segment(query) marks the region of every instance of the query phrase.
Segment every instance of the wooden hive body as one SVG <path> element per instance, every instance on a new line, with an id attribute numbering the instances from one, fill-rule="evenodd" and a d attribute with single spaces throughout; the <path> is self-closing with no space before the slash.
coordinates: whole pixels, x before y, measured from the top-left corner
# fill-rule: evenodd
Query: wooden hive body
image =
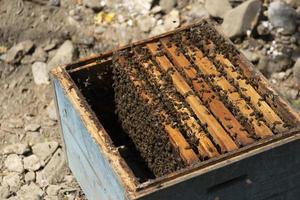
<path id="1" fill-rule="evenodd" d="M 129 144 L 129 140 L 118 124 L 114 111 L 113 96 L 110 92 L 112 86 L 111 73 L 112 55 L 116 52 L 139 45 L 147 45 L 159 40 L 192 28 L 197 28 L 198 24 L 194 24 L 177 30 L 102 54 L 83 59 L 75 63 L 55 68 L 52 72 L 52 81 L 55 93 L 58 111 L 60 117 L 61 131 L 69 166 L 86 195 L 88 199 L 213 199 L 296 199 L 300 194 L 300 155 L 300 144 L 299 117 L 290 108 L 269 86 L 260 73 L 254 71 L 251 64 L 240 54 L 238 61 L 245 75 L 251 77 L 255 74 L 261 80 L 257 89 L 260 94 L 271 93 L 276 96 L 276 100 L 272 100 L 271 106 L 281 118 L 292 123 L 293 127 L 278 133 L 241 146 L 184 168 L 178 171 L 156 178 L 144 166 L 134 148 Z M 265 101 L 271 102 L 271 100 L 267 99 Z"/>

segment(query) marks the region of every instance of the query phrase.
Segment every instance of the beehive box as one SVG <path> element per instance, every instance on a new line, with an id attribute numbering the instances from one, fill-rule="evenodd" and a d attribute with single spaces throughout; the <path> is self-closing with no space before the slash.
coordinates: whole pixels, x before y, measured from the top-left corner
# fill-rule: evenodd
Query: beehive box
<path id="1" fill-rule="evenodd" d="M 235 48 L 229 40 L 227 40 L 206 21 L 201 22 L 102 54 L 83 59 L 75 63 L 55 68 L 52 72 L 52 78 L 60 120 L 62 136 L 69 165 L 88 199 L 245 199 L 296 199 L 300 194 L 300 146 L 299 117 L 269 85 L 266 80 Z M 139 116 L 152 117 L 153 114 L 172 121 L 158 123 L 158 129 L 150 134 L 165 134 L 161 143 L 169 146 L 170 152 L 160 145 L 162 152 L 151 153 L 151 148 L 157 145 L 147 141 L 147 130 L 151 131 Z M 131 88 L 119 90 L 118 84 L 125 82 L 117 78 L 120 73 L 125 74 L 128 83 L 139 92 L 134 94 L 146 109 L 138 112 L 133 112 L 137 104 L 131 105 L 126 96 Z M 157 112 L 148 112 L 150 106 L 157 108 Z M 170 155 L 166 160 L 161 159 L 166 152 Z M 126 112 L 134 115 L 127 119 Z M 135 137 L 134 133 L 139 133 L 142 137 Z M 128 107 L 127 111 L 122 110 L 122 106 Z M 177 164 L 172 166 L 173 157 Z M 139 145 L 145 139 L 145 145 Z M 160 97 L 159 101 L 151 101 Z M 157 156 L 159 161 L 155 162 Z"/>

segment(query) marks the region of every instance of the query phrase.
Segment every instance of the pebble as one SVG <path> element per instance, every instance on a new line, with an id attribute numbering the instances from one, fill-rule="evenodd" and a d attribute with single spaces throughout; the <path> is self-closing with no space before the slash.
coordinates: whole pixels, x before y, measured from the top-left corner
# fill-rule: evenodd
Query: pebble
<path id="1" fill-rule="evenodd" d="M 163 33 L 166 32 L 165 26 L 161 24 L 157 25 L 151 30 L 151 31 L 149 35 L 150 37 L 158 35 Z"/>
<path id="2" fill-rule="evenodd" d="M 11 144 L 4 147 L 1 152 L 3 153 L 1 154 L 16 154 L 21 155 L 25 153 L 29 152 L 29 148 L 28 144 L 17 143 L 15 144 Z"/>
<path id="3" fill-rule="evenodd" d="M 82 2 L 84 6 L 85 6 L 92 9 L 97 11 L 101 9 L 103 6 L 101 5 L 101 1 L 99 0 L 83 0 Z"/>
<path id="4" fill-rule="evenodd" d="M 32 152 L 37 156 L 41 159 L 40 160 L 46 161 L 55 151 L 58 147 L 58 142 L 54 141 L 50 141 L 52 142 L 39 143 L 32 146 Z"/>
<path id="5" fill-rule="evenodd" d="M 16 192 L 20 188 L 21 182 L 21 177 L 19 173 L 15 172 L 12 172 L 7 175 L 5 176 L 4 177 L 2 181 L 2 185 L 9 186 L 11 192 Z"/>
<path id="6" fill-rule="evenodd" d="M 153 17 L 149 15 L 139 15 L 141 16 L 137 17 L 137 23 L 140 29 L 144 32 L 149 32 L 156 24 L 156 19 Z"/>
<path id="7" fill-rule="evenodd" d="M 51 58 L 47 65 L 47 70 L 50 71 L 53 67 L 57 67 L 59 65 L 66 64 L 72 62 L 74 58 L 76 53 L 76 49 L 75 48 L 70 40 L 66 40 L 58 49 L 52 59 Z"/>
<path id="8" fill-rule="evenodd" d="M 54 100 L 52 100 L 49 105 L 48 104 L 46 111 L 47 109 L 47 112 L 48 116 L 51 120 L 56 121 L 58 120 L 58 116 L 57 114 Z"/>
<path id="9" fill-rule="evenodd" d="M 31 58 L 32 61 L 34 62 L 38 61 L 42 62 L 46 62 L 48 56 L 47 52 L 43 49 L 44 48 L 38 47 L 34 52 Z"/>
<path id="10" fill-rule="evenodd" d="M 33 42 L 31 40 L 28 40 L 21 42 L 11 48 L 6 52 L 5 56 L 4 61 L 8 63 L 17 63 L 22 59 L 24 55 L 28 53 L 34 46 Z"/>
<path id="11" fill-rule="evenodd" d="M 7 199 L 10 195 L 9 186 L 5 185 L 1 186 L 0 187 L 0 199 Z"/>
<path id="12" fill-rule="evenodd" d="M 202 3 L 198 2 L 196 2 L 190 5 L 190 10 L 187 12 L 186 17 L 188 17 L 187 21 L 191 22 L 198 19 L 202 19 L 209 18 L 210 16 L 208 12 L 205 8 Z"/>
<path id="13" fill-rule="evenodd" d="M 31 171 L 36 171 L 42 167 L 43 165 L 44 167 L 44 162 L 40 160 L 35 154 L 29 156 L 24 158 L 23 160 L 24 164 L 24 168 Z"/>
<path id="14" fill-rule="evenodd" d="M 43 62 L 38 62 L 40 61 L 36 62 L 32 65 L 32 72 L 35 84 L 40 85 L 45 84 L 49 84 L 49 76 L 47 68 L 47 64 Z"/>
<path id="15" fill-rule="evenodd" d="M 58 6 L 56 7 L 60 6 L 60 0 L 49 0 L 49 5 L 54 6 Z"/>
<path id="16" fill-rule="evenodd" d="M 65 174 L 63 173 L 65 169 L 66 163 L 64 155 L 61 149 L 58 149 L 54 154 L 50 160 L 47 164 L 42 170 L 37 172 L 36 178 L 36 182 L 41 186 L 43 187 L 48 185 L 50 184 L 54 184 L 59 182 L 63 179 Z"/>
<path id="17" fill-rule="evenodd" d="M 41 126 L 38 124 L 30 124 L 26 125 L 24 129 L 26 132 L 31 131 L 31 132 L 38 131 L 39 130 Z"/>
<path id="18" fill-rule="evenodd" d="M 25 174 L 24 178 L 26 183 L 27 183 L 35 181 L 36 175 L 35 177 L 35 172 L 31 171 L 29 171 Z"/>
<path id="19" fill-rule="evenodd" d="M 246 49 L 247 50 L 241 50 L 241 51 L 245 56 L 246 58 L 252 62 L 257 62 L 259 60 L 259 56 L 254 52 Z"/>
<path id="20" fill-rule="evenodd" d="M 298 58 L 293 67 L 293 75 L 295 79 L 299 86 L 300 86 L 300 58 Z"/>
<path id="21" fill-rule="evenodd" d="M 225 35 L 228 37 L 232 38 L 238 36 L 245 35 L 247 31 L 252 30 L 256 24 L 261 10 L 262 4 L 260 0 L 248 0 L 243 3 L 228 12 L 224 15 L 224 20 L 222 24 L 222 29 Z"/>
<path id="22" fill-rule="evenodd" d="M 10 154 L 6 159 L 4 163 L 5 167 L 10 171 L 13 172 L 17 172 L 22 173 L 24 170 L 24 168 L 22 160 L 17 154 Z"/>
<path id="23" fill-rule="evenodd" d="M 34 183 L 32 182 L 28 185 L 23 185 L 19 191 L 17 192 L 17 196 L 19 200 L 40 200 L 42 196 L 44 193 L 42 189 Z"/>
<path id="24" fill-rule="evenodd" d="M 232 7 L 228 0 L 207 0 L 205 3 L 205 7 L 209 14 L 214 17 L 218 17 L 223 18 L 223 17 L 226 13 L 232 9 Z"/>
<path id="25" fill-rule="evenodd" d="M 165 16 L 164 25 L 165 30 L 168 31 L 172 30 L 176 28 L 180 25 L 180 22 L 179 11 L 175 9 L 174 9 L 171 11 Z"/>
<path id="26" fill-rule="evenodd" d="M 171 11 L 175 6 L 176 4 L 176 0 L 160 0 L 159 3 L 159 5 L 161 8 L 163 10 L 167 13 Z"/>
<path id="27" fill-rule="evenodd" d="M 300 7 L 300 0 L 284 0 L 285 2 L 291 6 L 296 7 L 294 8 Z"/>
<path id="28" fill-rule="evenodd" d="M 285 96 L 289 99 L 295 100 L 298 96 L 299 92 L 298 90 L 292 88 L 288 88 L 290 89 L 285 90 Z"/>
<path id="29" fill-rule="evenodd" d="M 46 193 L 50 196 L 56 196 L 61 188 L 61 186 L 57 185 L 49 185 L 47 188 Z"/>
<path id="30" fill-rule="evenodd" d="M 268 9 L 268 16 L 269 20 L 274 27 L 278 27 L 283 29 L 284 33 L 288 34 L 292 34 L 295 32 L 296 26 L 296 18 L 297 14 L 295 9 L 283 2 L 279 1 L 273 1 L 275 2 L 271 2 Z"/>

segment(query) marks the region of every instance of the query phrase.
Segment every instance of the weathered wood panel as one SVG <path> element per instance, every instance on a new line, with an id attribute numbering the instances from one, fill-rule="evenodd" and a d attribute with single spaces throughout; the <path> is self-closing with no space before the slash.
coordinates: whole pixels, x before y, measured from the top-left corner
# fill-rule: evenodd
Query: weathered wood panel
<path id="1" fill-rule="evenodd" d="M 83 189 L 88 199 L 99 199 L 103 200 L 108 199 L 127 199 L 125 190 L 119 180 L 119 178 L 112 169 L 109 162 L 103 155 L 100 148 L 93 140 L 87 130 L 84 126 L 79 115 L 70 103 L 57 80 L 54 80 L 54 84 L 59 110 L 59 112 L 62 129 L 68 161 L 70 168 L 76 177 L 80 185 Z"/>
<path id="2" fill-rule="evenodd" d="M 270 150 L 244 159 L 239 161 L 192 178 L 178 183 L 172 186 L 164 188 L 141 198 L 142 200 L 163 199 L 183 199 L 214 200 L 218 199 L 223 200 L 247 200 L 286 199 L 294 200 L 299 199 L 300 191 L 300 158 L 299 154 L 300 150 L 300 140 L 297 140 L 285 145 L 274 148 Z"/>

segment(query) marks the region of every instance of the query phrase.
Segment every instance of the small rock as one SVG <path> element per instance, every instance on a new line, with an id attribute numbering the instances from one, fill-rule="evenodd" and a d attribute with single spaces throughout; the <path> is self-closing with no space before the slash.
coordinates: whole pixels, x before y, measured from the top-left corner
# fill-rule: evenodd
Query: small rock
<path id="1" fill-rule="evenodd" d="M 43 142 L 45 139 L 43 135 L 42 135 L 38 132 L 27 132 L 25 135 L 24 142 L 28 143 L 31 146 L 37 143 Z"/>
<path id="2" fill-rule="evenodd" d="M 295 100 L 298 96 L 299 92 L 298 90 L 292 88 L 288 88 L 290 89 L 284 90 L 285 96 L 289 99 Z"/>
<path id="3" fill-rule="evenodd" d="M 48 106 L 47 109 L 47 113 L 50 119 L 54 121 L 57 121 L 58 119 L 58 118 L 57 114 L 54 100 L 52 100 Z"/>
<path id="4" fill-rule="evenodd" d="M 0 187 L 0 199 L 7 199 L 10 195 L 9 186 L 5 185 L 1 186 Z"/>
<path id="5" fill-rule="evenodd" d="M 271 27 L 269 22 L 267 21 L 262 21 L 257 27 L 257 32 L 258 34 L 263 36 L 268 35 L 269 35 L 271 31 Z"/>
<path id="6" fill-rule="evenodd" d="M 293 75 L 299 86 L 300 86 L 300 58 L 298 58 L 293 67 Z"/>
<path id="7" fill-rule="evenodd" d="M 29 150 L 29 146 L 26 144 L 16 143 L 18 144 L 13 144 L 5 146 L 2 150 L 2 153 L 5 154 L 16 154 L 21 155 L 28 152 Z"/>
<path id="8" fill-rule="evenodd" d="M 285 2 L 291 6 L 297 8 L 295 7 L 300 7 L 300 1 L 298 0 L 284 0 Z"/>
<path id="9" fill-rule="evenodd" d="M 64 181 L 67 183 L 70 183 L 74 181 L 75 180 L 73 175 L 67 175 L 64 177 Z"/>
<path id="10" fill-rule="evenodd" d="M 43 166 L 44 166 L 44 162 L 39 159 L 40 158 L 35 155 L 31 155 L 29 156 L 24 158 L 23 160 L 24 164 L 24 168 L 31 171 L 35 171 L 39 169 Z"/>
<path id="11" fill-rule="evenodd" d="M 7 175 L 5 176 L 4 177 L 2 181 L 2 185 L 9 186 L 11 192 L 16 192 L 20 188 L 21 178 L 19 173 L 15 172 L 12 172 Z"/>
<path id="12" fill-rule="evenodd" d="M 34 183 L 33 182 L 28 185 L 23 185 L 19 191 L 17 192 L 17 196 L 19 200 L 40 200 L 43 194 L 44 194 L 43 190 Z"/>
<path id="13" fill-rule="evenodd" d="M 165 30 L 168 31 L 172 30 L 178 27 L 180 24 L 179 11 L 175 9 L 172 10 L 172 11 L 165 16 L 164 25 Z"/>
<path id="14" fill-rule="evenodd" d="M 9 171 L 22 173 L 24 171 L 23 162 L 22 164 L 22 159 L 16 154 L 10 154 L 6 159 L 4 163 L 5 166 Z"/>
<path id="15" fill-rule="evenodd" d="M 46 196 L 45 195 L 44 200 L 59 200 L 57 196 Z"/>
<path id="16" fill-rule="evenodd" d="M 203 19 L 201 18 L 205 19 L 210 17 L 209 13 L 208 12 L 205 8 L 202 3 L 196 2 L 190 5 L 191 9 L 187 12 L 186 16 L 189 18 L 188 21 L 193 21 L 197 19 Z"/>
<path id="17" fill-rule="evenodd" d="M 49 185 L 47 188 L 46 193 L 50 196 L 56 196 L 61 188 L 61 186 L 57 185 Z"/>
<path id="18" fill-rule="evenodd" d="M 32 58 L 31 58 L 33 62 L 39 61 L 40 62 L 45 62 L 47 59 L 48 54 L 46 52 L 43 48 L 39 47 L 37 48 L 36 49 L 34 53 L 33 52 Z"/>
<path id="19" fill-rule="evenodd" d="M 101 1 L 99 0 L 83 0 L 82 2 L 84 6 L 85 6 L 92 9 L 97 11 L 101 9 L 103 6 L 101 5 Z"/>
<path id="20" fill-rule="evenodd" d="M 232 9 L 231 5 L 228 0 L 207 0 L 205 3 L 205 7 L 209 14 L 214 17 L 218 17 L 223 18 L 226 12 L 230 11 Z"/>
<path id="21" fill-rule="evenodd" d="M 231 38 L 234 37 L 246 34 L 247 30 L 252 30 L 256 24 L 260 13 L 262 4 L 260 0 L 248 0 L 243 3 L 228 12 L 224 15 L 224 20 L 222 24 L 222 29 L 225 35 Z"/>
<path id="22" fill-rule="evenodd" d="M 275 1 L 270 3 L 268 11 L 268 17 L 271 23 L 274 27 L 278 27 L 283 29 L 284 32 L 288 34 L 292 34 L 295 32 L 296 26 L 296 18 L 297 14 L 295 9 L 288 5 L 283 2 L 279 1 Z"/>
<path id="23" fill-rule="evenodd" d="M 76 52 L 74 47 L 71 41 L 69 39 L 62 44 L 56 52 L 53 58 L 48 62 L 47 67 L 48 71 L 52 69 L 53 67 L 57 67 L 59 65 L 69 63 L 74 59 Z"/>
<path id="24" fill-rule="evenodd" d="M 245 56 L 246 58 L 252 62 L 257 62 L 259 59 L 259 57 L 256 53 L 249 50 L 241 50 L 241 51 Z"/>
<path id="25" fill-rule="evenodd" d="M 156 23 L 156 19 L 153 17 L 149 15 L 140 15 L 137 19 L 137 23 L 140 29 L 144 32 L 148 32 L 154 27 Z"/>
<path id="26" fill-rule="evenodd" d="M 268 78 L 273 74 L 271 73 L 280 72 L 285 69 L 286 69 L 289 64 L 289 60 L 287 59 L 275 60 L 271 59 L 266 56 L 262 56 L 260 59 L 259 64 L 258 62 L 257 68 Z"/>
<path id="27" fill-rule="evenodd" d="M 45 84 L 49 84 L 49 77 L 47 68 L 47 64 L 43 62 L 35 62 L 32 66 L 32 72 L 34 80 L 34 82 L 38 85 Z"/>
<path id="28" fill-rule="evenodd" d="M 60 0 L 49 0 L 49 5 L 54 6 L 60 6 Z"/>
<path id="29" fill-rule="evenodd" d="M 32 152 L 42 160 L 44 161 L 48 159 L 55 151 L 58 147 L 58 143 L 56 141 L 52 141 L 52 142 L 39 143 L 32 146 Z"/>
<path id="30" fill-rule="evenodd" d="M 163 33 L 166 32 L 165 26 L 161 24 L 156 26 L 151 30 L 151 31 L 149 35 L 150 37 L 158 35 Z"/>
<path id="31" fill-rule="evenodd" d="M 36 172 L 30 171 L 26 173 L 24 178 L 26 183 L 32 182 L 35 181 L 35 176 L 36 178 L 35 173 Z"/>
<path id="32" fill-rule="evenodd" d="M 38 124 L 29 124 L 27 125 L 26 125 L 24 129 L 26 130 L 24 131 L 32 131 L 30 132 L 38 131 L 39 130 L 41 126 Z"/>
<path id="33" fill-rule="evenodd" d="M 171 11 L 175 6 L 176 4 L 176 0 L 160 0 L 159 3 L 160 6 L 162 10 L 163 10 L 167 13 Z"/>
<path id="34" fill-rule="evenodd" d="M 34 46 L 33 42 L 31 40 L 27 40 L 22 42 L 21 42 L 14 46 L 10 49 L 9 49 L 5 55 L 5 59 L 4 61 L 8 63 L 18 63 L 24 55 L 28 53 Z"/>
<path id="35" fill-rule="evenodd" d="M 286 77 L 286 73 L 284 72 L 278 72 L 280 73 L 276 73 L 272 74 L 272 77 L 273 79 L 282 80 Z"/>
<path id="36" fill-rule="evenodd" d="M 44 169 L 38 172 L 37 173 L 36 181 L 39 185 L 43 187 L 48 185 L 50 184 L 54 184 L 60 181 L 64 178 L 64 172 L 66 164 L 64 155 L 61 149 L 58 149 L 53 156 L 46 166 L 45 165 Z"/>

